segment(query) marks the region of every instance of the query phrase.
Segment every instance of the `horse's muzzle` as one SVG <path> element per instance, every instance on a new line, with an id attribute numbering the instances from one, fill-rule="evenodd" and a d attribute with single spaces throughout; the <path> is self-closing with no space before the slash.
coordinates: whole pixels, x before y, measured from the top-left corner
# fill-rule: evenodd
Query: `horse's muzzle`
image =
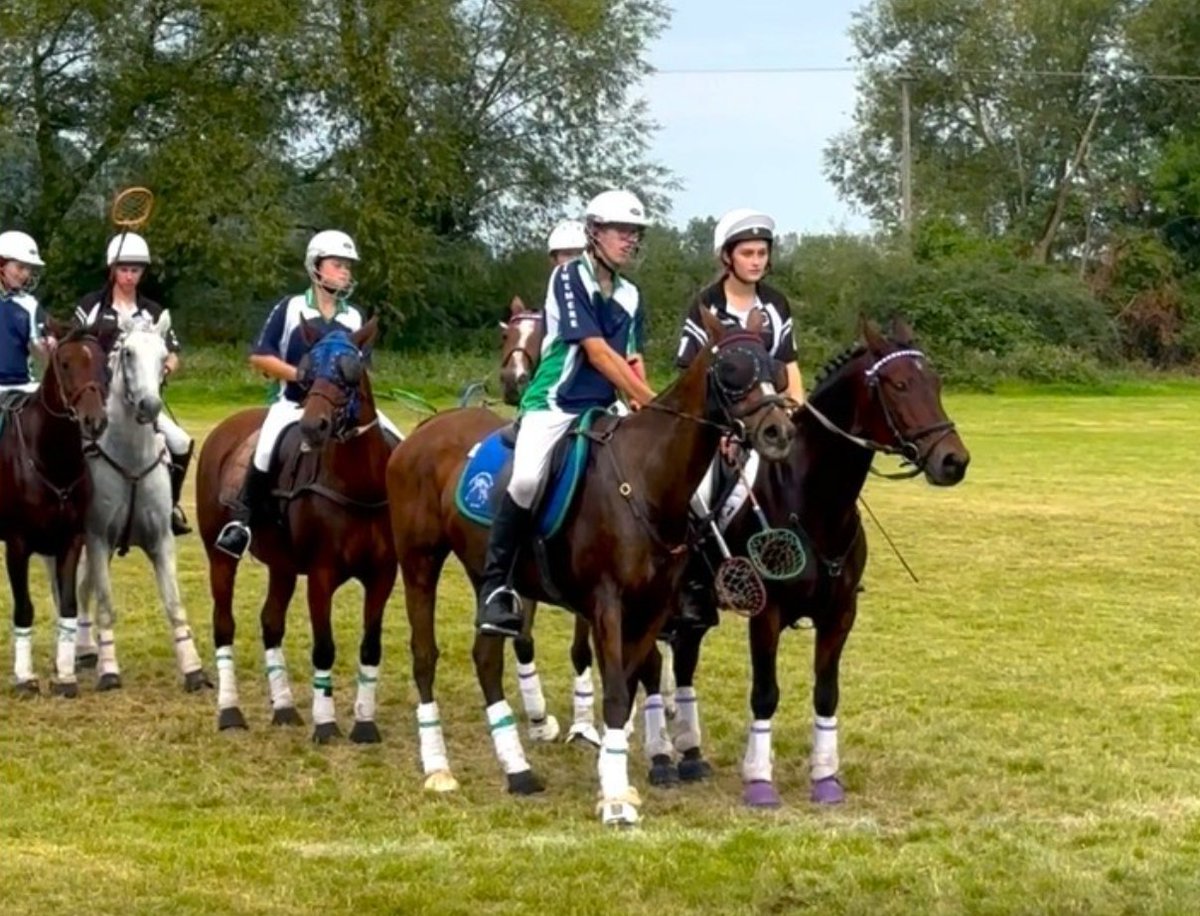
<path id="1" fill-rule="evenodd" d="M 750 436 L 753 447 L 768 461 L 780 461 L 786 458 L 790 452 L 794 438 L 794 425 L 787 420 L 786 414 L 781 413 L 780 417 L 769 416 L 754 426 Z"/>
<path id="2" fill-rule="evenodd" d="M 952 435 L 937 445 L 925 461 L 924 468 L 927 481 L 936 486 L 952 486 L 961 482 L 965 477 L 970 460 L 970 454 L 957 435 Z"/>

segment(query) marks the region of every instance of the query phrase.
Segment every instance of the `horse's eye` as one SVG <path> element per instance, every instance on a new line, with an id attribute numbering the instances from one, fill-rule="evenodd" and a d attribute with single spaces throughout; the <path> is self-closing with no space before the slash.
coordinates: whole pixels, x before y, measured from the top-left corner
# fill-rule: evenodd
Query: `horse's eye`
<path id="1" fill-rule="evenodd" d="M 896 381 L 892 383 L 894 388 L 899 392 L 905 392 L 908 388 L 908 382 L 902 379 Z"/>

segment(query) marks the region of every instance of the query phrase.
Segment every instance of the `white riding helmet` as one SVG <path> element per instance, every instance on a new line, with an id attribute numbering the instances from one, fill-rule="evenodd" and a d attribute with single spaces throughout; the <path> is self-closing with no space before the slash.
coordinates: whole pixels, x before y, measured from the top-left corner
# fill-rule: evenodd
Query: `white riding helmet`
<path id="1" fill-rule="evenodd" d="M 305 255 L 304 264 L 307 272 L 315 281 L 317 261 L 327 257 L 336 257 L 355 262 L 360 261 L 355 243 L 347 233 L 337 230 L 323 230 L 314 235 L 308 244 Z"/>
<path id="2" fill-rule="evenodd" d="M 565 220 L 558 223 L 550 233 L 547 243 L 547 250 L 551 255 L 558 251 L 569 250 L 583 250 L 587 243 L 585 226 L 577 220 Z"/>
<path id="3" fill-rule="evenodd" d="M 719 256 L 732 245 L 740 241 L 761 240 L 772 244 L 775 232 L 775 221 L 767 214 L 748 208 L 737 208 L 726 213 L 718 220 L 714 233 L 713 250 L 715 255 Z"/>
<path id="4" fill-rule="evenodd" d="M 40 268 L 46 266 L 41 258 L 36 241 L 28 234 L 18 231 L 7 231 L 0 234 L 0 260 L 13 260 L 34 267 Z"/>
<path id="5" fill-rule="evenodd" d="M 585 213 L 587 221 L 593 225 L 620 224 L 644 227 L 649 224 L 645 208 L 637 196 L 627 190 L 608 190 L 597 195 L 588 203 Z"/>
<path id="6" fill-rule="evenodd" d="M 135 233 L 120 233 L 112 238 L 108 244 L 106 259 L 107 266 L 111 267 L 117 264 L 134 264 L 149 265 L 151 261 L 150 251 L 146 240 L 141 236 Z"/>

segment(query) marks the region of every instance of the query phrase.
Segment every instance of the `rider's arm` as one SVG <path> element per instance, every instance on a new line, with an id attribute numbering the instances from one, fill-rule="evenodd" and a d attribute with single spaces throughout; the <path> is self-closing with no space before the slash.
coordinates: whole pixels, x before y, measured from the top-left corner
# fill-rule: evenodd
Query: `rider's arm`
<path id="1" fill-rule="evenodd" d="M 295 381 L 298 377 L 298 369 L 277 356 L 264 354 L 252 354 L 249 358 L 250 365 L 253 369 L 273 378 L 288 382 Z"/>
<path id="2" fill-rule="evenodd" d="M 249 360 L 251 367 L 269 377 L 287 382 L 296 381 L 299 371 L 282 358 L 283 334 L 286 321 L 289 299 L 284 298 L 273 308 L 255 341 Z"/>
<path id="3" fill-rule="evenodd" d="M 627 361 L 623 358 L 601 337 L 588 337 L 579 342 L 590 364 L 612 384 L 634 405 L 639 407 L 647 403 L 655 397 L 655 393 L 638 377 Z"/>
<path id="4" fill-rule="evenodd" d="M 787 382 L 786 396 L 794 401 L 798 404 L 803 404 L 805 399 L 804 388 L 800 370 L 797 362 L 793 361 L 786 364 Z"/>

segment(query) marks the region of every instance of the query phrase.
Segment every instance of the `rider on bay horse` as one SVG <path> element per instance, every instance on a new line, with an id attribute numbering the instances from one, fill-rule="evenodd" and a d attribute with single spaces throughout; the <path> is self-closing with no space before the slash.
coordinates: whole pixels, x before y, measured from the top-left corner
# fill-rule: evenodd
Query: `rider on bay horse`
<path id="1" fill-rule="evenodd" d="M 250 366 L 273 379 L 270 408 L 259 433 L 254 455 L 233 510 L 233 517 L 218 534 L 216 547 L 239 560 L 251 542 L 251 519 L 268 501 L 270 482 L 269 469 L 276 443 L 288 427 L 300 420 L 305 391 L 299 364 L 311 348 L 302 338 L 301 319 L 326 331 L 338 325 L 353 333 L 364 325 L 360 311 L 347 301 L 353 289 L 352 268 L 359 260 L 356 245 L 348 234 L 335 230 L 324 230 L 311 237 L 303 262 L 312 284 L 306 292 L 283 298 L 271 311 L 257 337 L 250 358 Z M 398 442 L 403 438 L 397 427 L 377 410 L 381 427 Z"/>
<path id="2" fill-rule="evenodd" d="M 593 198 L 585 210 L 585 253 L 556 267 L 550 277 L 544 309 L 545 332 L 540 363 L 522 398 L 511 480 L 492 524 L 480 589 L 477 626 L 481 632 L 501 636 L 519 636 L 523 621 L 519 600 L 510 583 L 520 546 L 531 536 L 534 526 L 532 509 L 554 447 L 577 417 L 591 408 L 609 408 L 621 393 L 635 406 L 643 405 L 656 396 L 633 368 L 633 357 L 640 357 L 644 316 L 639 289 L 619 272 L 634 257 L 648 221 L 643 204 L 632 192 L 610 189 Z"/>
<path id="3" fill-rule="evenodd" d="M 36 286 L 39 271 L 44 265 L 35 240 L 24 232 L 9 231 L 0 233 L 0 391 L 16 390 L 30 392 L 37 391 L 38 382 L 32 377 L 30 359 L 33 354 L 43 355 L 54 347 L 54 338 L 46 334 L 44 313 L 31 292 Z"/>
<path id="4" fill-rule="evenodd" d="M 749 208 L 738 208 L 725 213 L 715 226 L 713 249 L 722 269 L 718 279 L 698 293 L 683 323 L 676 362 L 679 369 L 686 369 L 709 342 L 701 318 L 701 310 L 707 310 L 727 328 L 745 329 L 752 314 L 758 313 L 764 347 L 772 357 L 786 368 L 786 395 L 798 404 L 804 401 L 804 390 L 794 342 L 791 312 L 787 297 L 761 280 L 768 270 L 775 233 L 775 222 L 769 215 Z M 706 628 L 718 622 L 711 568 L 701 551 L 691 551 L 678 618 L 681 625 Z M 728 455 L 730 450 L 724 447 L 721 452 Z"/>
<path id="5" fill-rule="evenodd" d="M 138 287 L 151 261 L 150 251 L 146 241 L 141 235 L 126 232 L 113 237 L 107 247 L 106 260 L 109 276 L 104 287 L 83 297 L 77 305 L 73 318 L 75 327 L 93 326 L 119 328 L 132 319 L 139 318 L 156 324 L 164 307 L 139 292 Z M 171 529 L 174 535 L 189 534 L 191 530 L 179 502 L 187 472 L 194 452 L 194 440 L 164 411 L 160 411 L 155 420 L 155 428 L 164 438 L 170 457 L 169 471 L 172 501 Z M 173 329 L 168 331 L 166 342 L 168 353 L 163 373 L 168 376 L 178 370 L 180 345 Z"/>

